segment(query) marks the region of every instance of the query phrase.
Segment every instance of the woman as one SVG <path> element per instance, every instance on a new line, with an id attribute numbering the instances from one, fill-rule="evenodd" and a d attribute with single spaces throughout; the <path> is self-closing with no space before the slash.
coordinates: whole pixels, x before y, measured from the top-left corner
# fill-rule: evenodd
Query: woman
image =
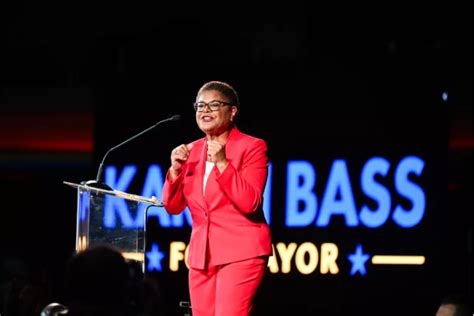
<path id="1" fill-rule="evenodd" d="M 194 107 L 196 111 L 196 122 L 206 136 L 189 144 L 182 144 L 171 151 L 171 164 L 163 189 L 162 199 L 168 214 L 178 214 L 188 206 L 191 212 L 193 221 L 188 260 L 189 270 L 189 284 L 193 316 L 212 315 L 249 315 L 253 307 L 253 299 L 266 269 L 268 257 L 272 253 L 270 232 L 262 211 L 263 193 L 267 177 L 267 147 L 263 140 L 241 133 L 233 122 L 238 112 L 239 102 L 237 94 L 231 86 L 223 82 L 213 81 L 203 85 L 198 92 Z"/>

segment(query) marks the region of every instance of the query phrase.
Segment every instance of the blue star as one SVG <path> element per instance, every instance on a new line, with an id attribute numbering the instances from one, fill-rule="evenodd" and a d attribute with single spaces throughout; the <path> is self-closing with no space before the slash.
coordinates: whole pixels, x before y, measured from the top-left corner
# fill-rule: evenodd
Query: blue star
<path id="1" fill-rule="evenodd" d="M 365 263 L 369 258 L 370 257 L 368 254 L 364 254 L 362 250 L 362 245 L 358 244 L 356 248 L 356 250 L 354 254 L 352 254 L 348 255 L 348 259 L 352 262 L 352 267 L 350 273 L 350 275 L 354 275 L 358 272 L 362 275 L 366 275 Z"/>
<path id="2" fill-rule="evenodd" d="M 153 243 L 150 251 L 146 253 L 146 256 L 148 260 L 147 270 L 151 272 L 155 269 L 156 270 L 160 272 L 162 271 L 162 269 L 161 260 L 165 257 L 165 253 L 160 251 L 157 243 Z"/>

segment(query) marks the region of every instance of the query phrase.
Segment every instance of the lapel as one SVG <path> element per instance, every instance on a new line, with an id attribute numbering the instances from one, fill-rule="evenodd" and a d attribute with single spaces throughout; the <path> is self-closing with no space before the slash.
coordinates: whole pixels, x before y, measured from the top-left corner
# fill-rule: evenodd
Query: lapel
<path id="1" fill-rule="evenodd" d="M 195 202 L 199 204 L 203 209 L 207 208 L 204 200 L 203 193 L 203 180 L 205 169 L 205 165 L 207 150 L 207 144 L 205 138 L 195 143 L 195 148 L 196 152 L 192 159 L 189 163 L 188 170 L 188 174 L 190 177 L 192 188 L 190 194 Z"/>

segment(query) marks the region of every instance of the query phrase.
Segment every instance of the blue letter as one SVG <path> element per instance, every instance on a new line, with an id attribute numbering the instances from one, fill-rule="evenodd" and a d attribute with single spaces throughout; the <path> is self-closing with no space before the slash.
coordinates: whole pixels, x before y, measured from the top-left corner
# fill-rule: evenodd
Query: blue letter
<path id="1" fill-rule="evenodd" d="M 395 222 L 401 226 L 407 228 L 415 226 L 420 222 L 424 215 L 426 202 L 425 199 L 425 193 L 419 186 L 409 181 L 408 176 L 412 172 L 419 176 L 424 168 L 424 161 L 417 157 L 413 156 L 406 156 L 399 164 L 395 172 L 395 187 L 400 194 L 412 202 L 412 209 L 410 210 L 403 209 L 401 205 L 397 205 L 392 216 Z"/>
<path id="2" fill-rule="evenodd" d="M 142 196 L 151 198 L 151 196 L 154 196 L 161 200 L 161 196 L 163 183 L 163 178 L 161 168 L 157 165 L 150 165 L 147 174 L 145 178 L 144 186 L 142 192 Z M 153 216 L 157 216 L 161 227 L 170 227 L 170 216 L 163 208 L 155 207 L 150 207 L 148 213 L 148 217 Z M 139 227 L 143 226 L 144 212 L 145 207 L 149 205 L 147 204 L 141 203 L 138 210 L 137 215 L 136 222 L 136 226 Z"/>
<path id="3" fill-rule="evenodd" d="M 266 220 L 269 225 L 270 225 L 271 217 L 271 196 L 272 176 L 272 164 L 270 163 L 268 167 L 268 175 L 266 185 L 264 191 L 263 197 L 264 197 L 263 205 L 263 209 Z"/>
<path id="4" fill-rule="evenodd" d="M 361 187 L 363 192 L 369 197 L 376 201 L 378 205 L 378 209 L 372 210 L 366 205 L 362 206 L 359 217 L 361 222 L 368 227 L 374 228 L 383 225 L 387 220 L 390 214 L 391 204 L 391 199 L 390 192 L 381 184 L 375 181 L 375 175 L 380 174 L 385 177 L 390 169 L 390 164 L 385 158 L 375 157 L 368 160 L 363 169 L 361 175 Z"/>
<path id="5" fill-rule="evenodd" d="M 173 215 L 171 217 L 171 221 L 172 227 L 183 227 L 184 225 L 184 220 L 185 218 L 188 225 L 189 226 L 193 225 L 192 224 L 192 219 L 191 214 L 188 207 L 186 207 L 183 212 L 179 213 L 181 214 Z"/>
<path id="6" fill-rule="evenodd" d="M 312 165 L 306 161 L 289 161 L 287 167 L 287 182 L 286 205 L 286 226 L 295 227 L 307 226 L 314 221 L 317 209 L 317 198 L 314 192 L 312 192 L 316 181 L 316 173 Z M 304 202 L 305 206 L 301 211 L 299 208 L 299 201 Z"/>
<path id="7" fill-rule="evenodd" d="M 144 186 L 142 192 L 142 196 L 147 197 L 154 196 L 161 200 L 162 189 L 164 181 L 161 169 L 158 165 L 150 165 L 145 180 Z M 191 225 L 191 217 L 188 209 L 178 215 L 171 215 L 167 213 L 163 207 L 151 207 L 148 212 L 148 217 L 152 216 L 156 216 L 161 227 L 183 227 L 185 217 L 188 224 Z M 137 217 L 136 222 L 143 225 L 143 214 L 146 204 L 141 204 L 139 210 Z"/>
<path id="8" fill-rule="evenodd" d="M 125 228 L 134 228 L 134 221 L 133 221 L 125 200 L 121 198 L 106 195 L 104 202 L 104 226 L 110 228 L 116 227 L 116 222 L 115 211 L 116 209 Z M 130 166 L 125 166 L 119 178 L 117 180 L 117 168 L 110 166 L 105 169 L 105 182 L 112 188 L 116 190 L 126 192 L 126 191 L 136 172 L 137 168 L 134 166 L 128 165 Z"/>
<path id="9" fill-rule="evenodd" d="M 345 221 L 347 226 L 358 226 L 358 220 L 348 173 L 345 160 L 335 160 L 332 166 L 325 192 L 323 198 L 319 216 L 315 225 L 324 227 L 328 225 L 331 215 L 340 214 L 345 216 Z M 339 190 L 340 198 L 341 199 L 337 200 L 337 194 Z"/>

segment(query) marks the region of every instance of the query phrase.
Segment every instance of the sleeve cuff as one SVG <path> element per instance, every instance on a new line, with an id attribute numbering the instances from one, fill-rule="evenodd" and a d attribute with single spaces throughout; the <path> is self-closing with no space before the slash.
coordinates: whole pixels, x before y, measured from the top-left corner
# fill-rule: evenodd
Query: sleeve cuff
<path id="1" fill-rule="evenodd" d="M 216 178 L 216 181 L 219 183 L 224 183 L 230 181 L 233 176 L 234 175 L 236 170 L 235 169 L 229 159 L 228 164 L 222 174 L 216 166 L 214 166 L 214 170 Z"/>
<path id="2" fill-rule="evenodd" d="M 171 172 L 169 168 L 166 175 L 166 181 L 170 182 L 169 183 L 169 184 L 173 184 L 180 181 L 183 176 L 183 173 L 185 172 L 181 171 L 181 173 L 174 179 L 171 178 Z"/>

